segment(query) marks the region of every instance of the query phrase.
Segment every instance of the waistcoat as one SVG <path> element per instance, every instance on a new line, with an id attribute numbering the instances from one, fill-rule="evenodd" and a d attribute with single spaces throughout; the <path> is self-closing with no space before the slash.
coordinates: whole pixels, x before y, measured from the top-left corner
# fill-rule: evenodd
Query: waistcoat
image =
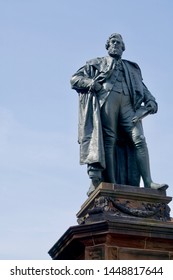
<path id="1" fill-rule="evenodd" d="M 111 76 L 107 82 L 113 84 L 112 91 L 120 93 L 123 93 L 125 95 L 129 95 L 129 91 L 125 78 L 125 74 L 121 63 L 119 63 L 115 68 L 113 71 L 112 75 Z"/>

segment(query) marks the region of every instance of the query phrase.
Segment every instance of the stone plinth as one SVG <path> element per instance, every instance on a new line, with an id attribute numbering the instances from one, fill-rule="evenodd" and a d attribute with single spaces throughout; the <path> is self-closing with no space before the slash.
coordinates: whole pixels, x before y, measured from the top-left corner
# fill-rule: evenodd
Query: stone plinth
<path id="1" fill-rule="evenodd" d="M 141 220 L 142 217 L 144 220 L 153 221 L 170 221 L 170 209 L 168 205 L 173 198 L 166 196 L 166 191 L 162 191 L 149 189 L 130 186 L 118 185 L 107 183 L 101 183 L 97 189 L 92 194 L 81 207 L 81 209 L 77 215 L 79 224 L 84 223 L 89 223 L 94 221 L 103 220 L 110 220 L 114 221 L 115 218 L 123 217 L 129 219 L 135 218 Z"/>
<path id="2" fill-rule="evenodd" d="M 170 216 L 170 210 L 168 205 L 172 198 L 165 195 L 167 192 L 128 186 L 117 185 L 102 183 L 90 197 L 85 201 L 77 215 L 79 225 L 70 227 L 50 250 L 49 253 L 52 259 L 63 260 L 136 260 L 169 260 L 173 259 L 173 222 Z"/>

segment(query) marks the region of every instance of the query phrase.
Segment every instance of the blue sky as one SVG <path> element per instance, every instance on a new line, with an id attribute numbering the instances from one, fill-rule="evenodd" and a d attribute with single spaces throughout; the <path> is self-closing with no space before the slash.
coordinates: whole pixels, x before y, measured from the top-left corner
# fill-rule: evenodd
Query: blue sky
<path id="1" fill-rule="evenodd" d="M 89 0 L 85 1 L 73 0 L 0 0 L 0 54 L 1 58 L 0 73 L 1 80 L 0 87 L 0 226 L 0 259 L 50 259 L 47 252 L 70 226 L 76 225 L 76 214 L 87 197 L 86 193 L 90 184 L 86 171 L 86 166 L 79 166 L 79 147 L 77 143 L 78 101 L 77 93 L 71 89 L 69 81 L 72 74 L 89 59 L 106 55 L 105 43 L 109 35 L 115 32 L 122 34 L 127 48 L 122 57 L 138 63 L 142 70 L 144 81 L 159 103 L 159 111 L 157 115 L 150 116 L 143 121 L 144 129 L 150 153 L 150 159 L 153 181 L 169 184 L 168 195 L 173 196 L 173 187 L 172 167 L 173 151 L 172 147 L 173 139 L 172 119 L 173 89 L 172 83 L 173 75 L 172 67 L 173 63 L 172 49 L 173 41 L 172 27 L 173 23 L 173 0 L 129 0 L 120 1 L 114 0 Z"/>

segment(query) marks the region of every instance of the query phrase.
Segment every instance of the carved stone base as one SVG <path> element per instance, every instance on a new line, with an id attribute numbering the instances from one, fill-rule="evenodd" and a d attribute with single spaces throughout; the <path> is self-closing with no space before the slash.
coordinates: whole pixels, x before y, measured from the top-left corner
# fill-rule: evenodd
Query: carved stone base
<path id="1" fill-rule="evenodd" d="M 166 196 L 166 191 L 161 191 L 134 187 L 102 183 L 91 195 L 82 206 L 80 211 L 77 214 L 79 225 L 70 227 L 48 252 L 52 259 L 59 260 L 173 260 L 173 221 L 170 217 L 170 210 L 168 204 L 171 200 L 171 197 Z"/>
<path id="2" fill-rule="evenodd" d="M 99 220 L 110 220 L 112 221 L 118 218 L 122 218 L 133 219 L 131 218 L 140 219 L 162 221 L 170 221 L 170 209 L 168 204 L 173 198 L 166 196 L 166 192 L 162 191 L 149 189 L 130 186 L 118 185 L 107 183 L 101 183 L 99 186 L 86 201 L 81 207 L 81 209 L 77 215 L 79 224 L 86 223 L 90 223 Z"/>

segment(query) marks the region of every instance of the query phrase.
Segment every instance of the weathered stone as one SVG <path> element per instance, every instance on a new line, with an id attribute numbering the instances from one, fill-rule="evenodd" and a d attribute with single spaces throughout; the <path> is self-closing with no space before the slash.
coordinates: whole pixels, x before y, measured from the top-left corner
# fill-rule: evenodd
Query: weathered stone
<path id="1" fill-rule="evenodd" d="M 143 218 L 144 219 L 162 221 L 170 221 L 170 209 L 168 205 L 172 198 L 167 196 L 165 191 L 148 189 L 149 188 L 141 188 L 130 186 L 119 185 L 107 183 L 101 183 L 100 185 L 86 201 L 82 206 L 81 209 L 77 215 L 79 223 L 89 223 L 93 221 L 100 220 L 113 220 L 117 218 L 124 217 L 139 219 Z"/>
<path id="2" fill-rule="evenodd" d="M 166 192 L 162 191 L 138 188 L 134 187 L 109 184 L 102 183 L 98 188 L 86 201 L 82 206 L 77 215 L 80 224 L 69 228 L 50 250 L 49 254 L 53 259 L 62 260 L 123 260 L 134 260 L 138 259 L 145 260 L 167 260 L 173 259 L 173 222 L 170 217 L 168 204 L 171 200 L 171 197 L 166 196 Z M 156 212 L 157 204 L 159 209 Z M 124 207 L 119 207 L 119 205 Z"/>

